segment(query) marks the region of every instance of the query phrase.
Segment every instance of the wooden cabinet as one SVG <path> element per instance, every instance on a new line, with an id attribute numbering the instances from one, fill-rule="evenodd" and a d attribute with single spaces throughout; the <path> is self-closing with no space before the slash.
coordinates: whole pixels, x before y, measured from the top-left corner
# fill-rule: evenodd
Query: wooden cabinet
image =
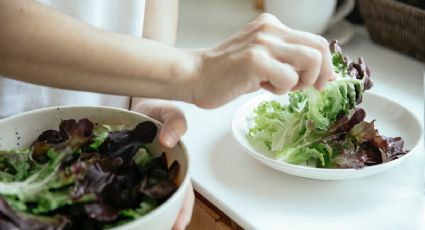
<path id="1" fill-rule="evenodd" d="M 198 193 L 195 190 L 195 203 L 192 217 L 190 225 L 187 228 L 187 230 L 242 230 L 242 228 L 221 211 Z"/>

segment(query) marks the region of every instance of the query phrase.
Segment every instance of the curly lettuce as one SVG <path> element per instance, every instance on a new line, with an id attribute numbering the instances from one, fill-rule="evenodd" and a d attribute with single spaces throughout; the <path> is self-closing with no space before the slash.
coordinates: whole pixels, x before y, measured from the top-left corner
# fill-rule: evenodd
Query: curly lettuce
<path id="1" fill-rule="evenodd" d="M 254 126 L 249 129 L 248 137 L 252 145 L 262 147 L 270 155 L 280 161 L 296 164 L 314 165 L 318 167 L 337 168 L 360 168 L 364 166 L 380 163 L 391 158 L 379 159 L 375 155 L 384 156 L 389 154 L 382 154 L 384 147 L 379 146 L 370 139 L 366 141 L 358 137 L 363 131 L 371 135 L 376 139 L 387 139 L 376 132 L 372 132 L 373 123 L 368 123 L 363 120 L 365 116 L 363 110 L 355 108 L 362 100 L 364 91 L 372 88 L 372 82 L 370 78 L 370 72 L 363 59 L 359 58 L 357 62 L 350 61 L 348 57 L 342 55 L 341 50 L 336 42 L 332 42 L 330 48 L 332 53 L 334 69 L 338 76 L 336 80 L 328 83 L 322 91 L 318 91 L 312 87 L 288 93 L 289 103 L 284 105 L 276 101 L 267 101 L 260 104 L 254 111 Z M 399 156 L 405 153 L 401 147 L 395 155 Z M 400 137 L 398 145 L 402 145 Z M 387 145 L 393 143 L 389 141 Z"/>
<path id="2" fill-rule="evenodd" d="M 157 127 L 153 122 L 147 121 L 141 123 L 131 130 L 122 127 L 102 126 L 95 128 L 93 123 L 85 118 L 78 121 L 72 120 L 62 120 L 58 130 L 48 130 L 42 133 L 32 144 L 29 148 L 9 151 L 0 151 L 0 226 L 10 229 L 100 229 L 117 226 L 143 216 L 160 205 L 171 196 L 177 188 L 176 180 L 180 165 L 174 161 L 169 168 L 164 152 L 160 157 L 154 157 L 146 150 L 146 145 L 152 143 L 157 133 Z"/>

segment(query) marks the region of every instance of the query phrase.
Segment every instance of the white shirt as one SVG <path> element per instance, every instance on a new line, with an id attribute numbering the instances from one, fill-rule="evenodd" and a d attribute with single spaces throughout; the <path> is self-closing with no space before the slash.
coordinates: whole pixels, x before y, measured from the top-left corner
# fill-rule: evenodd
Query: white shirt
<path id="1" fill-rule="evenodd" d="M 0 77 L 0 118 L 5 117 L 26 111 L 49 106 L 68 105 L 101 105 L 125 108 L 129 108 L 129 99 L 128 97 L 99 94 L 86 92 L 56 89 L 48 87 L 40 86 Z M 144 10 L 145 6 L 145 0 L 39 0 L 39 1 L 78 19 L 97 27 L 113 32 L 124 33 L 137 37 L 141 37 L 143 29 Z"/>

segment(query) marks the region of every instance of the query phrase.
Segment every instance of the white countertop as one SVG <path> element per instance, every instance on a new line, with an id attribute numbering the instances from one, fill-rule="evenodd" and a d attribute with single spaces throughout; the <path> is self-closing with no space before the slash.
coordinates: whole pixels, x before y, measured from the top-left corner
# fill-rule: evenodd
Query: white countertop
<path id="1" fill-rule="evenodd" d="M 220 108 L 212 110 L 203 110 L 188 104 L 176 102 L 186 113 L 189 129 L 183 139 L 187 146 L 191 157 L 191 172 L 195 189 L 244 228 L 249 229 L 369 229 L 401 230 L 420 229 L 425 219 L 424 204 L 424 166 L 423 147 L 402 163 L 382 173 L 365 178 L 343 181 L 321 181 L 306 179 L 285 174 L 271 169 L 250 157 L 232 138 L 230 128 L 231 118 L 238 107 L 260 92 L 241 97 Z M 370 91 L 387 97 L 404 105 L 412 111 L 423 121 L 424 100 L 423 81 L 424 64 L 408 57 L 375 44 L 371 42 L 364 28 L 358 27 L 355 31 L 355 36 L 351 42 L 343 47 L 343 52 L 353 58 L 363 56 L 370 67 L 375 85 Z M 178 47 L 204 47 L 216 44 L 234 32 L 257 14 L 252 8 L 251 1 L 241 0 L 181 0 Z"/>

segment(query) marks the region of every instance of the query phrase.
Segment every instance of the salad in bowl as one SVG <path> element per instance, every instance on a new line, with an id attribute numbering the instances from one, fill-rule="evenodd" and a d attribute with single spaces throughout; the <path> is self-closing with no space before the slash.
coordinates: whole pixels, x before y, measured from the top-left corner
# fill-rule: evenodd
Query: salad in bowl
<path id="1" fill-rule="evenodd" d="M 185 194 L 189 184 L 188 167 L 188 156 L 182 142 L 172 149 L 167 149 L 161 146 L 157 139 L 160 123 L 144 115 L 129 111 L 115 108 L 91 106 L 72 106 L 41 109 L 25 113 L 0 121 L 0 186 L 0 229 L 167 229 L 171 229 L 182 205 Z"/>

